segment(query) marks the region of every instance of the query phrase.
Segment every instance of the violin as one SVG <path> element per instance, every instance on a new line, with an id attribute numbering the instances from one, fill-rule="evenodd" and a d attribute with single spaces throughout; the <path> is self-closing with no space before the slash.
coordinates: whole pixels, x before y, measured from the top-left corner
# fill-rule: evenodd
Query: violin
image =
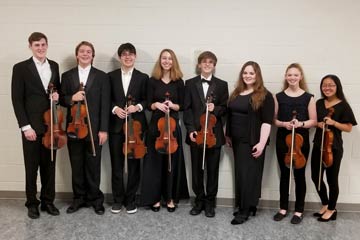
<path id="1" fill-rule="evenodd" d="M 287 135 L 285 140 L 288 148 L 288 151 L 285 156 L 284 161 L 286 166 L 290 168 L 292 168 L 293 165 L 295 169 L 299 169 L 302 168 L 306 165 L 306 161 L 305 157 L 301 151 L 301 148 L 303 144 L 303 138 L 301 134 L 295 133 L 295 126 L 293 126 L 292 131 L 292 133 Z M 296 119 L 297 112 L 293 110 L 293 120 Z"/>
<path id="2" fill-rule="evenodd" d="M 322 150 L 323 154 L 322 160 L 325 167 L 327 168 L 333 165 L 333 158 L 332 147 L 334 139 L 334 135 L 332 130 L 329 129 L 327 124 L 325 122 L 323 130 L 324 132 L 324 137 L 323 146 Z M 334 108 L 330 108 L 328 113 L 327 116 L 327 117 L 331 118 L 334 112 Z"/>
<path id="3" fill-rule="evenodd" d="M 125 135 L 125 142 L 123 146 L 123 152 L 125 156 L 125 172 L 127 172 L 127 160 L 128 158 L 133 159 L 139 159 L 143 158 L 146 152 L 146 148 L 144 143 L 141 137 L 142 131 L 142 127 L 140 122 L 132 118 L 132 114 L 127 114 L 123 128 Z M 133 105 L 133 99 L 129 94 L 127 104 L 125 108 L 126 108 L 131 105 Z"/>
<path id="4" fill-rule="evenodd" d="M 73 139 L 81 139 L 85 138 L 90 132 L 90 139 L 92 150 L 92 154 L 95 158 L 96 154 L 94 142 L 94 139 L 92 131 L 90 116 L 87 101 L 85 93 L 84 95 L 83 104 L 79 100 L 73 107 L 72 105 L 71 112 L 72 122 L 70 123 L 69 124 L 67 128 L 68 136 L 69 137 Z M 79 91 L 84 91 L 84 86 L 82 82 L 80 84 Z M 86 117 L 88 124 L 85 123 L 85 117 Z"/>
<path id="5" fill-rule="evenodd" d="M 174 118 L 170 117 L 170 108 L 165 114 L 165 116 L 160 118 L 158 121 L 157 126 L 160 133 L 160 134 L 159 138 L 158 136 L 155 143 L 155 149 L 159 152 L 163 154 L 168 154 L 169 162 L 169 169 L 167 170 L 171 171 L 171 154 L 175 152 L 177 150 L 178 146 L 177 139 L 174 137 L 173 132 L 175 131 L 176 127 L 176 122 Z M 166 91 L 165 97 L 165 101 L 169 101 L 170 94 Z"/>
<path id="6" fill-rule="evenodd" d="M 163 118 L 162 116 L 158 121 L 157 126 L 160 133 L 160 135 L 156 140 L 155 145 L 155 149 L 159 152 L 165 154 L 171 154 L 175 152 L 177 150 L 178 146 L 177 140 L 174 136 L 173 133 L 175 130 L 176 126 L 176 122 L 174 118 L 170 117 L 170 111 L 168 111 Z M 165 95 L 166 97 L 166 101 L 169 100 L 170 93 L 169 95 L 168 91 Z"/>
<path id="7" fill-rule="evenodd" d="M 200 117 L 200 119 L 201 131 L 197 133 L 196 138 L 196 143 L 204 148 L 211 148 L 215 146 L 216 144 L 216 138 L 213 129 L 217 121 L 216 116 L 213 114 L 209 113 L 208 108 L 208 104 L 212 102 L 213 100 L 213 96 L 212 92 L 208 98 L 207 99 L 206 106 L 206 111 Z"/>
<path id="8" fill-rule="evenodd" d="M 322 175 L 322 164 L 324 164 L 325 168 L 332 166 L 333 162 L 333 157 L 332 148 L 334 137 L 333 133 L 328 127 L 325 120 L 322 130 L 322 134 L 320 152 L 319 176 L 318 187 L 318 191 L 320 191 Z M 334 108 L 329 108 L 328 113 L 326 117 L 327 117 L 331 118 L 334 112 Z"/>
<path id="9" fill-rule="evenodd" d="M 44 124 L 47 125 L 47 130 L 44 135 L 42 139 L 42 143 L 47 149 L 54 150 L 62 148 L 67 142 L 67 138 L 66 134 L 62 128 L 62 123 L 64 118 L 63 113 L 60 108 L 56 108 L 58 107 L 52 99 L 52 94 L 57 90 L 51 82 L 48 88 L 48 90 L 50 97 L 50 109 L 46 111 L 43 115 L 44 120 Z M 51 158 L 53 161 L 53 152 Z"/>
<path id="10" fill-rule="evenodd" d="M 85 105 L 80 102 L 82 101 L 79 101 L 71 107 L 71 112 L 72 122 L 68 124 L 67 131 L 68 137 L 74 139 L 81 139 L 85 138 L 88 134 L 88 127 L 86 123 L 85 124 L 85 119 L 87 116 L 87 110 Z M 84 87 L 82 82 L 80 85 L 79 91 L 84 91 Z"/>

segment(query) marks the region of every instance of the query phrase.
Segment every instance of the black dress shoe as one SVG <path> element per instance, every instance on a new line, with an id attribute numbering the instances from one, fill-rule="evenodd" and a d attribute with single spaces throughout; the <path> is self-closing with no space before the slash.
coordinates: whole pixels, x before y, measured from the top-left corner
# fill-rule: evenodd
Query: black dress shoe
<path id="1" fill-rule="evenodd" d="M 314 215 L 312 216 L 317 217 L 322 217 L 325 212 L 323 213 L 316 212 L 312 214 Z"/>
<path id="2" fill-rule="evenodd" d="M 28 209 L 28 217 L 32 219 L 36 219 L 40 217 L 40 214 L 37 206 L 29 206 Z"/>
<path id="3" fill-rule="evenodd" d="M 273 220 L 276 221 L 280 221 L 287 216 L 287 214 L 283 214 L 279 212 L 278 212 L 273 216 Z"/>
<path id="4" fill-rule="evenodd" d="M 215 217 L 215 212 L 214 207 L 210 206 L 206 206 L 208 207 L 205 207 L 205 216 L 210 218 Z"/>
<path id="5" fill-rule="evenodd" d="M 239 214 L 231 221 L 232 226 L 233 225 L 235 225 L 242 224 L 248 220 L 248 216 Z"/>
<path id="6" fill-rule="evenodd" d="M 159 212 L 161 207 L 159 206 L 152 206 L 154 205 L 150 206 L 150 209 L 154 212 Z"/>
<path id="7" fill-rule="evenodd" d="M 290 222 L 293 224 L 297 224 L 301 223 L 302 219 L 303 219 L 303 215 L 299 216 L 295 215 L 294 214 Z"/>
<path id="8" fill-rule="evenodd" d="M 199 215 L 203 209 L 204 209 L 202 205 L 195 205 L 190 211 L 190 215 L 196 216 L 194 215 Z"/>
<path id="9" fill-rule="evenodd" d="M 327 219 L 322 218 L 324 217 L 320 217 L 319 216 L 318 221 L 323 222 L 329 222 L 331 220 L 336 220 L 337 216 L 337 210 L 335 210 L 331 216 Z"/>
<path id="10" fill-rule="evenodd" d="M 251 206 L 249 209 L 249 214 L 253 216 L 256 216 L 257 208 L 256 206 Z"/>
<path id="11" fill-rule="evenodd" d="M 49 214 L 55 216 L 59 215 L 60 214 L 59 210 L 55 207 L 55 205 L 51 203 L 52 204 L 41 204 L 41 211 L 45 211 Z"/>
<path id="12" fill-rule="evenodd" d="M 176 206 L 172 207 L 167 206 L 167 211 L 170 212 L 175 212 L 176 208 Z"/>
<path id="13" fill-rule="evenodd" d="M 103 205 L 98 205 L 100 206 L 95 206 L 94 209 L 95 213 L 99 215 L 103 215 L 105 211 L 105 209 Z"/>
<path id="14" fill-rule="evenodd" d="M 66 212 L 69 214 L 73 213 L 77 211 L 82 207 L 86 206 L 85 202 L 81 200 L 79 200 L 77 199 L 73 201 L 71 205 L 67 208 Z"/>

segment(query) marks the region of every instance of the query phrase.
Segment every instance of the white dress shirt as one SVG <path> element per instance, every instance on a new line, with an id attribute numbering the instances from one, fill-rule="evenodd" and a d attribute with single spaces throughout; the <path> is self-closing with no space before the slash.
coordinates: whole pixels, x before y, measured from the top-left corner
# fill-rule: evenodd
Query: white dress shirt
<path id="1" fill-rule="evenodd" d="M 78 67 L 78 71 L 80 83 L 83 83 L 84 88 L 86 85 L 89 74 L 91 67 L 91 65 L 87 66 L 88 67 L 82 68 L 79 64 Z"/>
<path id="2" fill-rule="evenodd" d="M 203 82 L 202 83 L 203 90 L 205 99 L 208 91 L 209 85 L 212 78 L 212 74 L 208 77 L 207 78 L 201 75 L 200 74 L 201 79 L 203 79 L 209 82 L 209 83 Z"/>

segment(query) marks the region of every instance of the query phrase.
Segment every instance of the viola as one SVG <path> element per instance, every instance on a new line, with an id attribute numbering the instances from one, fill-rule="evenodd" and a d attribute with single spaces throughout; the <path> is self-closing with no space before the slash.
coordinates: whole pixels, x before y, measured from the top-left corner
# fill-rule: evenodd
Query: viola
<path id="1" fill-rule="evenodd" d="M 85 119 L 87 116 L 87 110 L 85 104 L 84 104 L 80 101 L 79 101 L 71 107 L 71 112 L 72 122 L 68 124 L 67 131 L 68 137 L 74 139 L 81 139 L 85 138 L 88 134 L 88 126 L 86 122 L 85 123 Z M 79 91 L 84 91 L 83 83 L 81 83 L 80 86 Z"/>
<path id="2" fill-rule="evenodd" d="M 303 144 L 303 138 L 300 134 L 296 133 L 295 132 L 295 128 L 293 125 L 292 132 L 292 133 L 287 135 L 285 141 L 288 148 L 288 151 L 285 156 L 284 161 L 286 166 L 290 168 L 292 168 L 293 165 L 295 169 L 298 169 L 303 168 L 306 164 L 306 159 L 302 152 L 301 153 L 301 148 Z M 293 111 L 293 120 L 296 119 L 296 115 L 297 115 L 296 111 Z"/>
<path id="3" fill-rule="evenodd" d="M 326 121 L 323 128 L 324 135 L 323 140 L 322 146 L 323 144 L 322 151 L 322 159 L 323 163 L 326 168 L 331 167 L 333 163 L 333 156 L 332 147 L 334 139 L 334 135 L 332 130 L 329 129 L 327 123 L 326 125 Z M 329 113 L 328 111 L 327 117 L 331 118 L 334 112 L 334 108 L 329 108 Z"/>
<path id="4" fill-rule="evenodd" d="M 208 108 L 209 107 L 206 107 L 206 111 L 200 117 L 200 122 L 201 128 L 200 132 L 197 133 L 196 138 L 196 143 L 200 146 L 204 148 L 211 148 L 215 146 L 216 144 L 216 138 L 213 129 L 217 121 L 216 116 L 213 114 L 209 113 Z M 211 95 L 207 98 L 206 106 L 207 105 L 213 101 L 213 94 L 209 94 Z"/>
<path id="5" fill-rule="evenodd" d="M 146 148 L 144 143 L 141 137 L 142 135 L 142 126 L 140 122 L 132 118 L 132 114 L 128 114 L 124 124 L 123 128 L 125 135 L 125 140 L 126 140 L 123 146 L 123 151 L 124 155 L 131 159 L 139 159 L 143 158 L 146 152 Z M 129 96 L 128 99 L 127 106 L 133 105 L 133 100 L 131 96 Z"/>
<path id="6" fill-rule="evenodd" d="M 62 128 L 62 125 L 64 117 L 63 118 L 63 113 L 60 108 L 58 108 L 54 101 L 50 98 L 51 103 L 50 104 L 50 109 L 46 111 L 43 115 L 44 120 L 44 124 L 47 125 L 47 130 L 44 135 L 42 139 L 42 144 L 47 148 L 51 150 L 54 150 L 62 148 L 67 142 L 67 137 L 65 132 Z M 48 90 L 50 97 L 52 96 L 52 94 L 56 92 L 56 89 L 52 83 L 50 83 L 49 86 Z M 53 160 L 53 156 L 52 154 L 52 158 Z"/>
<path id="7" fill-rule="evenodd" d="M 173 132 L 175 131 L 176 127 L 176 122 L 174 118 L 170 117 L 170 109 L 169 111 L 165 113 L 165 116 L 160 118 L 157 123 L 158 131 L 160 132 L 160 136 L 156 139 L 155 145 L 155 149 L 159 152 L 163 154 L 171 154 L 175 152 L 177 150 L 178 146 L 177 139 L 174 137 Z M 170 94 L 167 92 L 165 95 L 165 100 L 167 101 L 169 100 Z"/>

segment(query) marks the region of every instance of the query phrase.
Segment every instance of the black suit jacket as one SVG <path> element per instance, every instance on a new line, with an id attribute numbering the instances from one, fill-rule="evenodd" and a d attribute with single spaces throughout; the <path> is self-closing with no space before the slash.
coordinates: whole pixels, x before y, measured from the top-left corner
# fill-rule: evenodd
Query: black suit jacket
<path id="1" fill-rule="evenodd" d="M 133 105 L 141 104 L 144 110 L 140 112 L 136 112 L 132 114 L 133 119 L 138 120 L 142 124 L 142 128 L 143 132 L 147 129 L 147 123 L 146 118 L 144 112 L 147 106 L 147 89 L 149 76 L 135 69 L 133 71 L 126 97 L 125 95 L 122 82 L 122 76 L 121 69 L 118 69 L 108 73 L 110 81 L 111 95 L 111 107 L 110 112 L 116 106 L 123 108 L 126 106 L 127 98 L 130 94 L 134 100 Z M 118 117 L 111 112 L 110 121 L 109 132 L 115 133 L 119 133 L 123 131 L 123 125 L 125 120 Z"/>
<path id="2" fill-rule="evenodd" d="M 91 123 L 92 130 L 93 134 L 95 140 L 97 140 L 99 131 L 108 132 L 109 121 L 110 103 L 110 88 L 108 76 L 104 72 L 93 67 L 91 67 L 85 88 L 85 93 L 88 106 Z M 71 114 L 71 108 L 74 103 L 73 103 L 71 99 L 73 94 L 79 91 L 80 83 L 78 71 L 78 67 L 76 67 L 62 74 L 61 81 L 61 90 L 60 103 L 65 107 L 67 107 L 67 122 L 66 127 L 72 121 Z M 89 134 L 86 138 L 89 139 Z"/>
<path id="3" fill-rule="evenodd" d="M 22 62 L 15 64 L 13 68 L 12 83 L 12 88 L 11 90 L 13 107 L 20 128 L 30 124 L 38 135 L 45 133 L 46 127 L 44 124 L 43 115 L 50 107 L 50 102 L 49 97 L 42 83 L 41 79 L 34 62 L 31 56 L 31 58 Z M 48 60 L 52 73 L 50 81 L 58 89 L 60 88 L 59 71 L 59 67 L 57 63 L 51 60 Z"/>
<path id="4" fill-rule="evenodd" d="M 187 131 L 186 139 L 186 143 L 195 146 L 196 144 L 191 141 L 189 137 L 189 133 L 195 131 L 201 131 L 200 116 L 205 113 L 206 107 L 206 100 L 208 96 L 212 93 L 214 98 L 213 102 L 215 106 L 214 111 L 211 113 L 216 116 L 217 120 L 216 124 L 213 129 L 216 139 L 216 143 L 215 147 L 219 147 L 224 144 L 225 144 L 225 140 L 223 128 L 223 121 L 222 117 L 226 115 L 228 96 L 229 96 L 227 82 L 219 79 L 213 76 L 205 99 L 204 95 L 200 76 L 197 76 L 191 79 L 190 79 L 185 82 L 185 88 L 184 111 L 184 121 Z"/>

